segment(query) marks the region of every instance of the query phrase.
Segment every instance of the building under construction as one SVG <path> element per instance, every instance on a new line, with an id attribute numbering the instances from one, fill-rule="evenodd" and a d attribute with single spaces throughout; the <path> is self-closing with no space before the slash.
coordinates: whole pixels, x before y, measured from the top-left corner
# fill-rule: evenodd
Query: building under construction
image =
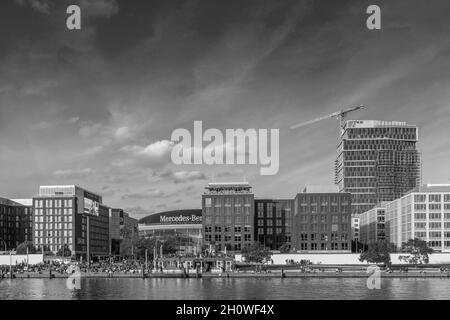
<path id="1" fill-rule="evenodd" d="M 347 192 L 352 194 L 352 214 L 358 214 L 369 210 L 382 201 L 392 201 L 399 198 L 412 189 L 420 185 L 421 175 L 421 163 L 420 154 L 416 147 L 418 140 L 418 128 L 414 125 L 409 125 L 404 122 L 388 121 L 354 120 L 349 120 L 342 123 L 341 139 L 337 149 L 338 153 L 335 163 L 335 181 L 341 192 Z"/>

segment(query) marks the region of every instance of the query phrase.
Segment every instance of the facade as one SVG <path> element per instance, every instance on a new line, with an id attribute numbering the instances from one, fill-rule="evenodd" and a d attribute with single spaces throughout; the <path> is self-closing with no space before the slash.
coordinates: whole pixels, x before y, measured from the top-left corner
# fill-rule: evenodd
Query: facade
<path id="1" fill-rule="evenodd" d="M 438 252 L 450 252 L 450 184 L 438 185 L 428 184 L 416 188 L 404 196 L 387 204 L 386 207 L 386 228 L 388 241 L 392 242 L 399 248 L 410 239 L 417 238 L 427 241 L 428 245 Z"/>
<path id="2" fill-rule="evenodd" d="M 109 208 L 102 204 L 102 197 L 79 187 L 74 185 L 66 186 L 41 186 L 39 189 L 39 194 L 33 198 L 34 224 L 33 226 L 34 244 L 39 250 L 45 249 L 55 253 L 64 248 L 68 248 L 74 256 L 86 258 L 88 255 L 100 256 L 109 254 Z"/>
<path id="3" fill-rule="evenodd" d="M 255 199 L 255 217 L 254 226 L 255 234 L 254 239 L 266 247 L 272 250 L 279 250 L 283 245 L 288 250 L 292 248 L 293 214 L 294 199 Z"/>
<path id="4" fill-rule="evenodd" d="M 360 241 L 360 218 L 356 217 L 353 217 L 351 220 L 352 236 L 351 240 L 358 242 Z"/>
<path id="5" fill-rule="evenodd" d="M 306 187 L 303 192 L 296 195 L 294 205 L 294 236 L 295 240 L 293 244 L 295 250 L 305 252 L 351 252 L 351 195 L 348 193 L 339 193 L 336 187 Z"/>
<path id="6" fill-rule="evenodd" d="M 385 203 L 380 204 L 382 205 L 376 207 L 359 215 L 360 225 L 360 236 L 359 241 L 367 246 L 370 243 L 375 242 L 386 239 L 385 230 L 385 218 L 386 212 Z"/>
<path id="7" fill-rule="evenodd" d="M 335 165 L 335 182 L 339 187 L 340 192 L 352 193 L 352 213 L 357 214 L 368 211 L 381 202 L 395 200 L 420 184 L 421 174 L 421 164 L 420 155 L 416 148 L 418 140 L 418 126 L 409 125 L 404 122 L 389 121 L 349 120 L 344 123 L 341 134 L 341 140 L 337 149 L 338 153 Z"/>
<path id="8" fill-rule="evenodd" d="M 122 241 L 130 241 L 137 240 L 139 235 L 138 226 L 138 220 L 133 218 L 129 217 L 129 214 L 122 209 L 115 208 L 109 210 L 109 228 L 110 246 L 111 254 L 116 255 L 120 255 L 120 245 Z"/>
<path id="9" fill-rule="evenodd" d="M 178 210 L 159 213 L 150 215 L 140 220 L 138 225 L 140 237 L 151 238 L 155 237 L 157 239 L 163 241 L 171 237 L 175 237 L 178 245 L 178 254 L 196 254 L 201 252 L 202 244 L 202 209 L 192 209 L 190 210 Z"/>
<path id="10" fill-rule="evenodd" d="M 202 215 L 204 243 L 210 250 L 221 251 L 240 251 L 246 246 L 253 244 L 254 240 L 254 195 L 252 191 L 252 187 L 246 182 L 240 182 L 236 183 L 209 183 L 204 194 L 202 196 Z"/>
<path id="11" fill-rule="evenodd" d="M 25 241 L 32 241 L 32 207 L 21 202 L 3 198 L 0 198 L 0 251 L 7 251 L 16 249 L 19 244 Z"/>

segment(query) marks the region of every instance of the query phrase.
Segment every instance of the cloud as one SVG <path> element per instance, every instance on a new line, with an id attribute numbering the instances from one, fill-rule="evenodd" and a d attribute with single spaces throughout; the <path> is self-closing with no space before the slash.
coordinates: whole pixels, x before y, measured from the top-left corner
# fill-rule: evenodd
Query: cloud
<path id="1" fill-rule="evenodd" d="M 102 128 L 102 124 L 100 123 L 84 123 L 79 130 L 79 133 L 81 137 L 85 138 L 89 138 L 95 135 L 99 134 Z"/>
<path id="2" fill-rule="evenodd" d="M 131 138 L 132 135 L 128 127 L 124 126 L 119 128 L 115 131 L 115 137 L 120 140 L 125 140 Z"/>
<path id="3" fill-rule="evenodd" d="M 124 194 L 122 197 L 123 200 L 130 199 L 143 199 L 158 198 L 163 197 L 166 195 L 165 194 L 162 190 L 158 189 L 152 189 L 147 191 L 141 192 L 137 192 Z"/>
<path id="4" fill-rule="evenodd" d="M 173 173 L 174 182 L 177 183 L 183 183 L 198 180 L 206 180 L 207 178 L 205 174 L 199 171 L 179 171 Z"/>
<path id="5" fill-rule="evenodd" d="M 119 9 L 117 2 L 114 0 L 82 0 L 79 2 L 82 12 L 88 17 L 93 17 L 91 18 L 100 17 L 105 17 L 109 18 L 114 15 L 118 13 Z"/>
<path id="6" fill-rule="evenodd" d="M 155 213 L 156 213 L 156 211 L 152 209 L 145 208 L 141 206 L 137 206 L 133 207 L 128 207 L 123 210 L 131 215 L 130 216 L 134 217 L 145 216 Z"/>
<path id="7" fill-rule="evenodd" d="M 49 1 L 43 0 L 15 0 L 15 2 L 22 6 L 23 6 L 27 5 L 32 7 L 35 10 L 41 13 L 50 14 L 50 6 Z"/>
<path id="8" fill-rule="evenodd" d="M 171 181 L 175 183 L 182 183 L 194 181 L 199 180 L 208 180 L 207 176 L 202 172 L 198 171 L 176 171 L 174 172 L 168 168 L 160 172 L 154 171 L 149 177 L 149 181 Z"/>
<path id="9" fill-rule="evenodd" d="M 53 174 L 54 175 L 60 178 L 64 178 L 68 179 L 69 178 L 73 179 L 82 178 L 88 177 L 94 173 L 94 170 L 90 168 L 83 168 L 85 169 L 81 169 L 75 170 L 73 169 L 59 170 L 54 171 Z"/>
<path id="10" fill-rule="evenodd" d="M 129 154 L 134 157 L 136 161 L 145 166 L 160 165 L 168 163 L 170 160 L 170 154 L 174 144 L 170 141 L 166 140 L 161 140 L 148 145 L 144 147 L 136 145 L 122 147 L 120 150 Z"/>

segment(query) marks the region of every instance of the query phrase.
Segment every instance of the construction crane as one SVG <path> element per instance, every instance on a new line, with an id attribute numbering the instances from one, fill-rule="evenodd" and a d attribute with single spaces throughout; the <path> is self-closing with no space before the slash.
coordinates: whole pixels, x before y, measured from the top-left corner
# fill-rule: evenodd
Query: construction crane
<path id="1" fill-rule="evenodd" d="M 339 120 L 340 126 L 341 130 L 342 129 L 346 116 L 351 112 L 366 108 L 362 105 L 360 106 L 353 107 L 336 112 L 329 115 L 317 118 L 316 119 L 301 123 L 291 126 L 291 129 L 295 129 L 298 128 L 318 122 L 326 119 L 333 118 Z"/>

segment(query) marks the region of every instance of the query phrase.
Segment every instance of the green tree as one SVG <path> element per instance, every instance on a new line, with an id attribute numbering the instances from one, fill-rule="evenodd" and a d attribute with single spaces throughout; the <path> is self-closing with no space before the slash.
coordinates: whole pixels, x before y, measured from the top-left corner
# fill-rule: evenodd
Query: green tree
<path id="1" fill-rule="evenodd" d="M 429 247 L 426 241 L 416 238 L 415 239 L 411 239 L 406 242 L 402 244 L 402 252 L 409 253 L 409 255 L 403 255 L 399 256 L 399 260 L 407 262 L 407 263 L 415 265 L 420 264 L 425 264 L 429 263 L 429 254 L 433 254 L 433 249 Z"/>
<path id="2" fill-rule="evenodd" d="M 16 249 L 16 254 L 26 254 L 27 252 L 27 247 L 28 249 L 28 253 L 32 254 L 36 253 L 36 248 L 30 241 L 26 241 L 19 244 Z"/>
<path id="3" fill-rule="evenodd" d="M 251 245 L 244 247 L 242 251 L 243 257 L 244 257 L 246 261 L 250 262 L 261 263 L 265 260 L 266 260 L 270 259 L 271 255 L 270 251 L 265 247 L 259 243 L 255 243 Z"/>
<path id="4" fill-rule="evenodd" d="M 390 265 L 391 263 L 390 253 L 395 251 L 395 247 L 393 244 L 383 240 L 378 241 L 370 243 L 368 246 L 367 250 L 361 253 L 359 259 L 362 262 L 366 261 L 369 263 L 376 263 L 374 264 L 382 263 L 385 265 Z"/>

